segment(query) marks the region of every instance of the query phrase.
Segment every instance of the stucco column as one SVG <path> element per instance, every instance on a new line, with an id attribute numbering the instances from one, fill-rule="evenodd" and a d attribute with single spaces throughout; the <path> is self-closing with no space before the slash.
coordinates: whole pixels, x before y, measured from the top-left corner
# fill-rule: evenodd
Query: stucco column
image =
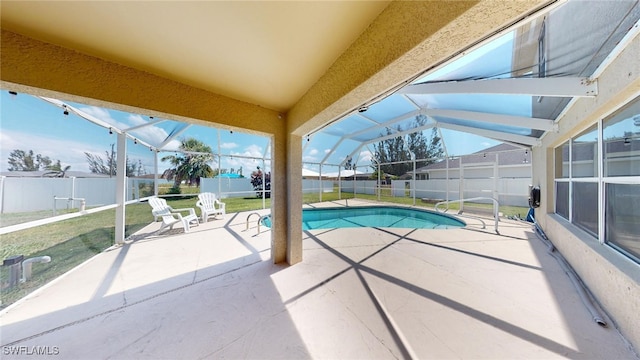
<path id="1" fill-rule="evenodd" d="M 287 193 L 288 224 L 287 231 L 287 252 L 286 256 L 288 264 L 292 265 L 302 261 L 302 205 L 303 201 L 302 196 L 302 137 L 294 134 L 289 134 L 287 138 Z"/>
<path id="2" fill-rule="evenodd" d="M 274 263 L 281 263 L 286 261 L 287 245 L 288 212 L 287 211 L 287 167 L 286 169 L 287 148 L 286 131 L 281 131 L 272 136 L 271 173 L 271 218 L 272 222 L 271 237 L 271 258 Z"/>
<path id="3" fill-rule="evenodd" d="M 286 261 L 290 266 L 302 261 L 302 178 L 301 174 L 302 162 L 302 137 L 295 135 L 287 135 L 285 131 L 277 133 L 273 138 L 272 157 L 272 199 L 271 212 L 273 221 L 271 254 L 273 263 L 281 263 Z"/>

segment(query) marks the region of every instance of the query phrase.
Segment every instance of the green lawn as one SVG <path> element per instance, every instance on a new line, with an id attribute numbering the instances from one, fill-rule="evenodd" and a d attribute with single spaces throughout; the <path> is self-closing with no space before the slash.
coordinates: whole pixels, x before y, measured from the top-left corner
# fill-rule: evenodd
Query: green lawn
<path id="1" fill-rule="evenodd" d="M 115 229 L 114 223 L 115 217 L 115 208 L 101 212 L 3 235 L 0 239 L 0 252 L 2 259 L 16 255 L 23 255 L 27 258 L 46 255 L 51 256 L 52 262 L 32 265 L 32 280 L 8 291 L 4 288 L 8 279 L 8 268 L 0 266 L 0 278 L 2 282 L 2 290 L 0 294 L 1 306 L 5 307 L 37 288 L 113 245 Z M 153 221 L 148 204 L 134 204 L 127 207 L 125 235 L 132 234 Z"/>
<path id="2" fill-rule="evenodd" d="M 4 308 L 39 287 L 113 245 L 115 229 L 115 208 L 105 211 L 2 235 L 0 239 L 0 255 L 2 259 L 21 254 L 26 258 L 46 255 L 52 258 L 52 262 L 32 264 L 32 280 L 22 284 L 11 290 L 6 289 L 8 278 L 8 267 L 0 267 L 0 308 Z M 147 203 L 139 203 L 126 206 L 125 237 L 134 233 L 153 221 L 151 209 Z M 264 208 L 262 198 L 230 198 L 225 200 L 227 213 L 231 213 Z M 2 214 L 3 226 L 52 216 L 52 211 L 41 211 L 36 213 Z M 168 204 L 175 208 L 193 207 L 199 215 L 199 210 L 195 205 L 197 198 L 193 196 L 168 197 Z M 266 208 L 271 206 L 270 199 L 266 199 Z"/>
<path id="3" fill-rule="evenodd" d="M 31 281 L 22 284 L 11 290 L 5 289 L 8 278 L 8 267 L 0 267 L 0 283 L 2 284 L 0 292 L 1 308 L 8 306 L 25 295 L 113 245 L 115 228 L 115 209 L 113 209 L 7 234 L 0 237 L 0 254 L 3 259 L 16 255 L 22 255 L 26 258 L 47 255 L 52 257 L 51 263 L 33 264 Z M 146 203 L 127 205 L 126 216 L 125 236 L 129 236 L 153 221 L 150 208 Z M 227 213 L 232 213 L 259 209 L 263 209 L 263 200 L 259 198 L 224 198 Z M 199 215 L 199 209 L 195 207 L 196 199 L 194 195 L 167 198 L 170 206 L 177 208 L 194 207 Z M 2 214 L 2 226 L 10 224 L 17 219 L 30 219 L 51 216 L 51 212 L 38 212 L 38 214 Z M 398 204 L 412 205 L 414 199 L 406 197 L 401 198 L 389 196 L 390 192 L 381 197 L 381 201 Z M 501 207 L 500 211 L 506 216 L 519 214 L 522 218 L 527 214 L 528 208 Z M 320 201 L 318 193 L 303 194 L 303 202 L 308 204 Z M 322 201 L 334 201 L 339 199 L 337 188 L 334 192 L 322 194 Z M 378 200 L 376 195 L 355 194 L 356 199 Z M 424 203 L 417 198 L 415 205 L 433 209 L 433 203 Z M 342 193 L 342 199 L 354 199 L 354 194 Z M 491 204 L 482 204 L 477 206 L 490 212 Z M 451 204 L 450 213 L 458 209 L 458 204 Z M 265 207 L 270 208 L 271 200 L 266 198 Z M 197 194 L 196 188 L 190 188 L 192 194 Z"/>

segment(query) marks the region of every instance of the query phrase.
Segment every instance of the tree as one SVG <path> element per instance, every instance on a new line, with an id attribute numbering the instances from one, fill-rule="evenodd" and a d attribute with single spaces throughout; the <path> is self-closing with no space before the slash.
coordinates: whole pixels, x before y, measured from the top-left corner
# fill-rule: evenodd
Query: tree
<path id="1" fill-rule="evenodd" d="M 117 155 L 114 149 L 114 144 L 111 144 L 111 151 L 105 151 L 105 159 L 98 155 L 86 152 L 84 153 L 88 162 L 89 168 L 92 173 L 114 176 L 117 174 Z M 127 156 L 125 164 L 126 172 L 126 176 L 135 176 L 138 172 L 138 164 L 130 161 Z"/>
<path id="2" fill-rule="evenodd" d="M 348 156 L 345 161 L 344 165 L 344 169 L 347 170 L 355 170 L 356 166 L 355 162 L 354 164 L 353 161 L 353 160 L 351 156 Z"/>
<path id="3" fill-rule="evenodd" d="M 442 143 L 442 139 L 439 135 L 437 128 L 432 128 L 432 131 L 430 139 L 428 143 L 427 152 L 425 158 L 431 159 L 425 162 L 425 164 L 420 166 L 426 166 L 433 163 L 437 161 L 436 159 L 443 158 L 445 155 L 444 149 Z"/>
<path id="4" fill-rule="evenodd" d="M 402 175 L 412 170 L 413 166 L 409 150 L 415 154 L 417 168 L 425 166 L 435 162 L 435 159 L 442 157 L 444 153 L 441 141 L 436 128 L 433 128 L 429 140 L 422 131 L 417 131 L 404 136 L 400 136 L 394 137 L 381 141 L 375 145 L 375 158 L 382 164 L 380 168 L 382 172 L 398 176 Z M 410 129 L 424 126 L 428 120 L 426 116 L 422 115 L 418 115 L 411 124 L 404 130 L 399 124 L 395 130 L 399 133 Z M 391 135 L 394 133 L 387 127 L 386 136 Z M 377 166 L 372 166 L 377 172 Z"/>
<path id="5" fill-rule="evenodd" d="M 213 160 L 211 147 L 194 138 L 181 139 L 181 144 L 179 148 L 181 152 L 180 154 L 165 156 L 160 161 L 169 161 L 172 166 L 163 173 L 162 177 L 168 180 L 174 180 L 174 189 L 178 189 L 183 180 L 186 180 L 189 186 L 195 185 L 200 186 L 200 177 L 211 177 L 215 174 L 208 162 Z"/>
<path id="6" fill-rule="evenodd" d="M 270 198 L 270 173 L 263 173 L 258 165 L 257 170 L 252 172 L 251 177 L 251 183 L 253 186 L 257 197 L 262 197 L 263 189 L 267 191 L 265 193 L 265 197 Z M 264 176 L 264 182 L 265 186 L 263 188 L 263 174 Z"/>
<path id="7" fill-rule="evenodd" d="M 14 149 L 9 155 L 8 160 L 9 166 L 8 171 L 35 171 L 50 170 L 53 162 L 48 156 L 44 156 L 40 154 L 34 154 L 33 150 L 23 151 L 25 150 Z M 60 167 L 60 162 L 58 159 L 57 163 Z"/>
<path id="8" fill-rule="evenodd" d="M 71 167 L 72 166 L 68 165 L 63 168 L 59 159 L 57 162 L 53 165 L 49 166 L 48 170 L 50 170 L 50 171 L 43 174 L 42 176 L 45 177 L 53 177 L 62 178 L 66 177 L 66 173 Z"/>

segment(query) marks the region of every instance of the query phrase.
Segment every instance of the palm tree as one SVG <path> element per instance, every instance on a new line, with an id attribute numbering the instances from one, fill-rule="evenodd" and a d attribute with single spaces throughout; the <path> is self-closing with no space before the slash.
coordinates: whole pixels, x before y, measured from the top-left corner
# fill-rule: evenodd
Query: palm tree
<path id="1" fill-rule="evenodd" d="M 42 174 L 42 177 L 51 177 L 62 178 L 66 177 L 66 173 L 70 170 L 71 166 L 69 165 L 68 165 L 63 168 L 60 162 L 60 160 L 58 160 L 56 164 L 48 166 L 47 168 L 48 172 Z"/>
<path id="2" fill-rule="evenodd" d="M 67 170 L 68 172 L 70 168 L 71 170 L 71 165 L 67 165 L 62 169 L 58 168 L 57 170 L 55 169 L 50 169 L 53 171 L 49 171 L 43 174 L 42 173 L 42 177 L 66 177 L 67 175 Z"/>
<path id="3" fill-rule="evenodd" d="M 168 180 L 174 180 L 174 188 L 178 188 L 184 179 L 189 186 L 195 185 L 199 186 L 201 177 L 209 177 L 213 176 L 214 172 L 208 162 L 213 160 L 211 147 L 194 138 L 181 139 L 180 150 L 182 154 L 169 155 L 162 158 L 161 161 L 169 161 L 172 166 L 163 173 L 162 177 Z"/>

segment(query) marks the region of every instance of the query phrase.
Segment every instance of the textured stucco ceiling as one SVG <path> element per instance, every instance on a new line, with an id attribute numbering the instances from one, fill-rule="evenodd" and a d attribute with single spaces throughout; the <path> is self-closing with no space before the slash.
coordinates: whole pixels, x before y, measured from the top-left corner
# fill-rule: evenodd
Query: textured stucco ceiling
<path id="1" fill-rule="evenodd" d="M 144 71 L 232 98 L 279 111 L 289 110 L 381 12 L 388 5 L 388 1 L 311 1 L 289 2 L 258 1 L 166 2 L 133 1 L 1 1 L 1 28 Z"/>

